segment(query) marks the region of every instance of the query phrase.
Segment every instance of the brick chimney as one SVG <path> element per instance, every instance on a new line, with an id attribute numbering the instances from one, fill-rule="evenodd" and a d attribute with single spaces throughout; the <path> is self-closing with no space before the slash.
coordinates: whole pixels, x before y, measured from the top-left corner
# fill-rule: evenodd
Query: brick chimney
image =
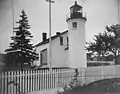
<path id="1" fill-rule="evenodd" d="M 42 39 L 44 42 L 47 38 L 47 33 L 43 32 L 42 35 Z"/>
<path id="2" fill-rule="evenodd" d="M 56 35 L 59 35 L 60 33 L 61 32 L 56 32 Z"/>

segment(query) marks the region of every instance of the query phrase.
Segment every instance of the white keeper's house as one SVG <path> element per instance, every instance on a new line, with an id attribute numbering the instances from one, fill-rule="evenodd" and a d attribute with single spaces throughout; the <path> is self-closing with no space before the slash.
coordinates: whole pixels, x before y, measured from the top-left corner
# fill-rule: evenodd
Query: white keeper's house
<path id="1" fill-rule="evenodd" d="M 74 5 L 70 7 L 70 12 L 66 19 L 66 21 L 68 25 L 68 30 L 60 33 L 61 32 L 56 32 L 56 35 L 52 36 L 51 39 L 51 65 L 53 68 L 56 67 L 69 67 L 76 68 L 85 67 L 87 66 L 86 59 L 85 42 L 86 41 L 85 36 L 85 26 L 86 18 L 82 11 L 82 6 L 78 5 L 76 1 Z M 48 59 L 49 55 L 49 38 L 47 38 L 47 33 L 43 32 L 45 33 L 42 33 L 42 41 L 39 43 L 35 45 L 36 49 L 36 51 L 39 55 L 39 59 L 40 60 L 36 61 L 39 66 L 46 68 L 44 67 L 49 67 L 49 63 Z"/>

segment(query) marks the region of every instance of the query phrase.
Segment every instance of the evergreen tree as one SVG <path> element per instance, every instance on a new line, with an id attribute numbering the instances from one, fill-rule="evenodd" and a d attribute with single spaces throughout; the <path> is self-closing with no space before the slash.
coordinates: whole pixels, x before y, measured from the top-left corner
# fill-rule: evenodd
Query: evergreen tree
<path id="1" fill-rule="evenodd" d="M 21 64 L 21 68 L 22 70 L 22 65 L 25 63 L 29 63 L 29 64 L 33 63 L 34 60 L 38 59 L 38 54 L 37 54 L 33 51 L 34 49 L 34 47 L 32 43 L 31 42 L 33 36 L 31 36 L 31 34 L 29 30 L 30 28 L 30 24 L 29 26 L 28 22 L 27 18 L 28 20 L 26 13 L 24 11 L 23 9 L 20 16 L 21 19 L 17 22 L 15 23 L 18 23 L 18 27 L 13 29 L 15 30 L 14 31 L 15 35 L 11 37 L 11 41 L 12 39 L 13 41 L 14 42 L 10 43 L 10 48 L 5 50 L 6 53 L 7 51 L 7 55 L 13 58 L 11 59 L 12 58 L 8 58 L 12 60 L 9 61 L 15 64 L 21 63 L 19 64 Z"/>

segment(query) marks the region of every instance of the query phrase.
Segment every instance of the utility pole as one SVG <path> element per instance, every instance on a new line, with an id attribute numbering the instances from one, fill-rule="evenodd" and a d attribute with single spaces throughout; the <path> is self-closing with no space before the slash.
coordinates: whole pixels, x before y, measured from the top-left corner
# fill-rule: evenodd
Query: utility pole
<path id="1" fill-rule="evenodd" d="M 52 58 L 51 53 L 51 3 L 52 3 L 56 2 L 51 0 L 46 0 L 46 2 L 49 2 L 49 55 L 48 59 L 50 71 L 52 70 L 51 62 L 52 64 L 51 60 L 51 56 Z"/>

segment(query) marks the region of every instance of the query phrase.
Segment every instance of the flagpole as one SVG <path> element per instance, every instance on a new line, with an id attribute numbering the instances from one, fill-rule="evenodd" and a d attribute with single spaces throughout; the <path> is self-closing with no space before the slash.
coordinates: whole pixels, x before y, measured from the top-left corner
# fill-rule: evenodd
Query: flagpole
<path id="1" fill-rule="evenodd" d="M 46 2 L 49 2 L 49 55 L 48 59 L 50 71 L 52 70 L 52 64 L 51 57 L 52 59 L 51 50 L 51 3 L 54 3 L 54 1 L 50 0 L 46 0 Z"/>

